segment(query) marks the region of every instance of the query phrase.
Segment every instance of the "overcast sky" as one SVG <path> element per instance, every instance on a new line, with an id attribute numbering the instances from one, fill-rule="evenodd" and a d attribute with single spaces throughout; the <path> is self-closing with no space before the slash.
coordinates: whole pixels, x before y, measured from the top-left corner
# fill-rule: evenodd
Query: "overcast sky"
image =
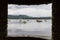
<path id="1" fill-rule="evenodd" d="M 18 5 L 12 4 L 8 4 L 8 15 L 26 15 L 36 17 L 52 17 L 52 3 L 48 4 L 38 5 Z"/>

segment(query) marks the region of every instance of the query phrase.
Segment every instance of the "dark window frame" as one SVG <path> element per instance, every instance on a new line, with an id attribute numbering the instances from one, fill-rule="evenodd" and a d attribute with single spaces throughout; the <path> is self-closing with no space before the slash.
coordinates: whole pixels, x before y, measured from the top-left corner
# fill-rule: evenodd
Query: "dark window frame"
<path id="1" fill-rule="evenodd" d="M 59 25 L 60 19 L 59 21 L 60 16 L 59 15 L 60 11 L 58 10 L 60 10 L 60 6 L 57 4 L 60 4 L 60 0 L 58 3 L 58 0 L 52 0 L 53 5 L 52 6 L 52 17 L 53 15 L 52 20 L 52 34 L 53 38 L 52 36 L 53 40 L 59 40 L 60 38 L 59 33 L 60 35 L 60 30 L 59 32 L 60 28 L 59 30 L 60 23 Z M 7 9 L 7 3 L 8 5 L 7 0 L 1 0 L 3 1 L 0 0 L 0 15 L 1 13 L 0 20 L 0 39 L 3 40 L 8 39 L 9 40 L 13 39 L 12 40 L 17 38 L 10 38 L 12 37 L 8 38 L 7 35 L 7 12 L 8 14 Z M 47 4 L 48 4 L 48 3 L 47 2 Z M 20 38 L 19 37 L 19 39 L 20 39 Z M 22 38 L 21 37 L 21 39 L 22 39 Z M 24 39 L 25 39 L 25 38 L 24 37 Z M 28 39 L 29 39 L 29 38 L 28 37 Z"/>

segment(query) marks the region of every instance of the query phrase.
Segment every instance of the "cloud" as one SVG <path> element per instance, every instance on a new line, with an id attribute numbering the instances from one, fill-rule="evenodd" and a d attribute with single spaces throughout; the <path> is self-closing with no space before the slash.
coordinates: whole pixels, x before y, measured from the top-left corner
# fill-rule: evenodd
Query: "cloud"
<path id="1" fill-rule="evenodd" d="M 37 17 L 42 16 L 46 17 L 44 16 L 52 16 L 52 8 L 51 10 L 52 4 L 44 5 L 46 4 L 42 5 L 29 5 L 31 6 L 25 5 L 18 5 L 8 4 L 8 14 L 14 15 L 18 15 L 22 14 L 23 15 L 27 15 Z"/>

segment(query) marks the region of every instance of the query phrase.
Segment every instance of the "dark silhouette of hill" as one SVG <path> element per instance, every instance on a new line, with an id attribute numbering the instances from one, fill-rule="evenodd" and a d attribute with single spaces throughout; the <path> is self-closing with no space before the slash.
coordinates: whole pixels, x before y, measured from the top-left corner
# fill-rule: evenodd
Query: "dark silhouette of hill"
<path id="1" fill-rule="evenodd" d="M 8 15 L 8 19 L 52 19 L 52 17 L 33 17 L 25 15 Z"/>
<path id="2" fill-rule="evenodd" d="M 8 15 L 8 19 L 18 19 L 29 18 L 34 18 L 26 15 Z"/>

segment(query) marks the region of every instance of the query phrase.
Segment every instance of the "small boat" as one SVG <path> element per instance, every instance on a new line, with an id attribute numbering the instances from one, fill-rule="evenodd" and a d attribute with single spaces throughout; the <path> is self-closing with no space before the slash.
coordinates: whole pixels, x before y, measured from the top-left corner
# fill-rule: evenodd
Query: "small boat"
<path id="1" fill-rule="evenodd" d="M 48 20 L 43 20 L 46 22 Z"/>
<path id="2" fill-rule="evenodd" d="M 24 24 L 28 22 L 24 21 L 23 21 Z"/>
<path id="3" fill-rule="evenodd" d="M 36 20 L 36 22 L 43 22 L 40 20 Z"/>

